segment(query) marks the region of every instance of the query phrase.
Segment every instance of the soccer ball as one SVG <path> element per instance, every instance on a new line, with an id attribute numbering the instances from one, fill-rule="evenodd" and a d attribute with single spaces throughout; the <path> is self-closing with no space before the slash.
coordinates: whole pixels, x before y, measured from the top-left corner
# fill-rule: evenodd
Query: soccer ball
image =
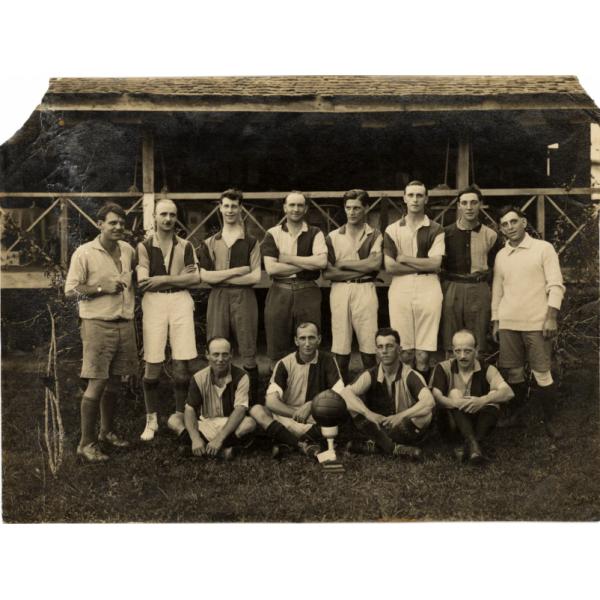
<path id="1" fill-rule="evenodd" d="M 331 390 L 326 390 L 317 395 L 312 401 L 311 412 L 313 417 L 318 425 L 322 427 L 334 427 L 344 422 L 349 416 L 344 399 L 338 394 Z"/>

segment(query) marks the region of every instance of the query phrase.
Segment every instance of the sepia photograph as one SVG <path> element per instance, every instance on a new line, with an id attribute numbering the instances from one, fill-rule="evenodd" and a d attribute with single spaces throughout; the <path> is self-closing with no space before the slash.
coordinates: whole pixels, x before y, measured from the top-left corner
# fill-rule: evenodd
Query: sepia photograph
<path id="1" fill-rule="evenodd" d="M 1 557 L 3 594 L 101 598 L 113 593 L 161 597 L 174 593 L 301 598 L 308 594 L 362 598 L 430 592 L 450 598 L 589 597 L 593 588 L 600 502 L 598 297 L 600 169 L 600 87 L 595 58 L 596 23 L 584 3 L 538 7 L 510 1 L 501 6 L 429 2 L 397 6 L 377 0 L 363 7 L 332 1 L 285 6 L 264 0 L 195 5 L 179 1 L 142 7 L 110 0 L 89 8 L 61 0 L 43 6 L 16 5 L 5 12 L 5 59 L 0 66 L 0 121 Z"/>

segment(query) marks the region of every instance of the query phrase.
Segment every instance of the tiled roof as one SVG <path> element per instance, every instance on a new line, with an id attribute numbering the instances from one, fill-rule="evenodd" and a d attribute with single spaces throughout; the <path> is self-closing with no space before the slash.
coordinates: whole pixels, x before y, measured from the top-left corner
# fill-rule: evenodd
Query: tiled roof
<path id="1" fill-rule="evenodd" d="M 51 78 L 48 95 L 90 95 L 121 94 L 155 96 L 262 97 L 351 96 L 356 97 L 461 97 L 545 95 L 587 96 L 576 77 L 569 76 L 283 76 L 271 77 L 260 77 L 105 78 Z"/>

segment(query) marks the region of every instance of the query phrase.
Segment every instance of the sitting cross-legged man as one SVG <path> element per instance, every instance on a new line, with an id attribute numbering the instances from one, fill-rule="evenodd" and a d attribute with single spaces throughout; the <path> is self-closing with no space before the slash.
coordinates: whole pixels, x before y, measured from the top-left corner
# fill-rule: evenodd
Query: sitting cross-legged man
<path id="1" fill-rule="evenodd" d="M 321 450 L 320 445 L 323 439 L 320 431 L 311 415 L 312 401 L 318 394 L 329 389 L 339 393 L 344 385 L 335 359 L 331 354 L 318 350 L 322 339 L 318 326 L 312 322 L 299 323 L 296 330 L 295 343 L 298 348 L 297 352 L 289 354 L 277 362 L 267 389 L 265 405 L 256 405 L 251 408 L 250 414 L 274 442 L 273 457 L 280 457 L 283 450 L 289 449 L 298 450 L 313 458 Z"/>
<path id="2" fill-rule="evenodd" d="M 439 418 L 440 428 L 446 430 L 450 435 L 458 433 L 465 445 L 454 450 L 457 458 L 467 460 L 473 464 L 480 464 L 486 459 L 479 444 L 494 428 L 498 419 L 500 404 L 508 401 L 515 395 L 496 367 L 479 361 L 477 357 L 478 348 L 475 336 L 471 331 L 464 329 L 455 333 L 452 339 L 454 358 L 438 363 L 435 368 L 431 383 L 434 398 L 442 409 Z"/>
<path id="3" fill-rule="evenodd" d="M 390 456 L 411 458 L 418 461 L 422 456 L 422 450 L 418 447 L 428 437 L 435 401 L 422 375 L 401 360 L 400 336 L 396 330 L 389 328 L 381 328 L 375 334 L 376 352 L 380 364 L 361 373 L 352 384 L 348 385 L 340 394 L 344 399 L 357 429 L 367 438 L 364 443 L 352 440 L 348 445 L 348 450 L 360 453 L 373 453 L 378 451 Z"/>
<path id="4" fill-rule="evenodd" d="M 250 384 L 248 374 L 231 363 L 231 344 L 226 338 L 218 337 L 208 341 L 207 352 L 208 366 L 194 374 L 190 382 L 184 415 L 186 431 L 180 437 L 180 442 L 184 447 L 191 444 L 191 451 L 194 456 L 221 457 L 228 460 L 234 457 L 235 450 L 243 445 L 243 439 L 254 431 L 256 424 L 252 418 L 247 416 Z"/>

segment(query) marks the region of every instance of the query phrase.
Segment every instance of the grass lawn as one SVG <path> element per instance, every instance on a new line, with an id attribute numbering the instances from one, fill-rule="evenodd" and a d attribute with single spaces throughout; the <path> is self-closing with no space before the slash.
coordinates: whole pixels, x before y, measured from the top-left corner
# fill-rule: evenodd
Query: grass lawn
<path id="1" fill-rule="evenodd" d="M 41 446 L 43 438 L 43 388 L 38 374 L 45 358 L 31 355 L 3 359 L 2 404 L 3 508 L 4 522 L 346 522 L 472 520 L 529 520 L 588 521 L 600 519 L 600 460 L 597 375 L 594 369 L 571 372 L 562 383 L 563 395 L 559 416 L 566 436 L 554 446 L 546 437 L 535 406 L 530 409 L 527 428 L 494 431 L 491 441 L 497 452 L 494 461 L 482 469 L 456 464 L 450 448 L 435 436 L 426 447 L 424 463 L 416 464 L 395 459 L 340 454 L 347 471 L 343 474 L 325 474 L 317 464 L 298 454 L 275 462 L 266 450 L 255 450 L 228 462 L 180 457 L 167 430 L 148 445 L 138 441 L 145 422 L 142 397 L 129 396 L 120 412 L 118 431 L 134 443 L 131 449 L 112 453 L 111 461 L 103 465 L 80 465 L 74 457 L 79 433 L 79 360 L 61 362 L 61 405 L 66 434 L 64 462 L 56 479 L 50 474 Z M 166 417 L 172 401 L 163 407 Z"/>

